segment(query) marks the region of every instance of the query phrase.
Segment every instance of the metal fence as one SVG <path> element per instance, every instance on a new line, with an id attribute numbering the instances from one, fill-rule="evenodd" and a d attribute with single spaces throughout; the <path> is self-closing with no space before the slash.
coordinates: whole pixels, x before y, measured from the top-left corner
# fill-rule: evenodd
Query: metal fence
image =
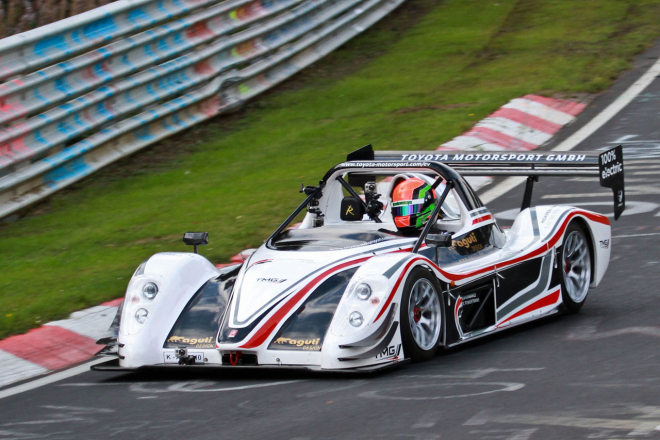
<path id="1" fill-rule="evenodd" d="M 318 60 L 367 28 L 398 6 L 402 0 L 161 0 L 121 0 L 107 6 L 0 41 L 0 104 L 0 219 L 83 178 L 93 172 L 144 147 L 214 116 L 231 110 Z"/>

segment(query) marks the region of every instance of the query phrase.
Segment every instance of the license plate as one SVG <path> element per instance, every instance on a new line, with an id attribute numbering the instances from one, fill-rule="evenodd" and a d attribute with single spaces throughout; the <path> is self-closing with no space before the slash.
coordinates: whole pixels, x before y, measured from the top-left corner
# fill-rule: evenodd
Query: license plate
<path id="1" fill-rule="evenodd" d="M 179 363 L 179 358 L 175 356 L 175 351 L 166 351 L 163 353 L 164 359 L 164 363 Z M 195 357 L 195 364 L 203 364 L 205 357 L 203 352 L 195 351 L 188 351 L 187 355 Z"/>

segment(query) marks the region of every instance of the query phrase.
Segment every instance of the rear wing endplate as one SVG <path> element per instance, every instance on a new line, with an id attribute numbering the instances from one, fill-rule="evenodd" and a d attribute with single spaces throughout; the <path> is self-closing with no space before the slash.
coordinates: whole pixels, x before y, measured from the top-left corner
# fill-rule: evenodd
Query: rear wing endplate
<path id="1" fill-rule="evenodd" d="M 497 151 L 463 152 L 459 151 L 373 151 L 370 144 L 348 155 L 347 160 L 371 160 L 401 162 L 439 162 L 449 166 L 464 176 L 528 176 L 528 184 L 522 208 L 528 207 L 531 200 L 531 188 L 539 176 L 590 177 L 599 176 L 601 186 L 612 189 L 614 198 L 614 216 L 617 220 L 625 208 L 625 199 L 623 153 L 621 145 L 602 153 L 588 152 L 519 152 Z"/>

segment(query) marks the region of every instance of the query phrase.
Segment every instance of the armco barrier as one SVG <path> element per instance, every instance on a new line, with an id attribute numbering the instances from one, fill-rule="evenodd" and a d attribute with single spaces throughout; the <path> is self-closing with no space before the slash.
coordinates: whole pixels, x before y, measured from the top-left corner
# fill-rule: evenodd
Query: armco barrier
<path id="1" fill-rule="evenodd" d="M 129 17 L 139 3 L 142 10 L 167 2 L 125 2 L 121 0 L 113 5 L 116 33 L 129 36 L 65 61 L 14 79 L 0 86 L 0 124 L 6 124 L 0 135 L 0 219 L 37 201 L 103 167 L 144 147 L 213 116 L 233 109 L 321 58 L 377 21 L 399 5 L 404 0 L 233 0 L 217 3 L 206 1 L 171 1 L 180 8 L 171 15 L 182 14 L 185 6 L 190 14 L 167 22 L 163 20 L 150 30 L 124 23 L 119 17 Z M 46 27 L 72 23 L 58 35 L 73 39 L 85 18 L 82 13 L 78 22 L 67 20 Z M 0 57 L 13 52 L 5 47 L 5 41 L 12 40 L 14 50 L 17 36 L 0 41 Z M 69 52 L 79 54 L 84 42 L 79 36 L 80 44 Z M 39 43 L 25 39 L 23 47 L 33 47 Z M 104 7 L 89 13 L 99 14 Z M 26 58 L 25 63 L 39 64 Z"/>
<path id="2" fill-rule="evenodd" d="M 133 34 L 158 24 L 189 13 L 194 10 L 217 3 L 217 0 L 121 0 L 103 7 L 11 37 L 1 40 L 0 49 L 0 80 L 30 71 L 60 61 L 121 36 Z"/>
<path id="3" fill-rule="evenodd" d="M 6 133 L 0 135 L 0 144 L 11 145 L 16 153 L 0 159 L 0 169 L 22 162 L 95 128 L 113 119 L 118 115 L 134 112 L 175 94 L 179 94 L 210 80 L 221 72 L 258 55 L 262 55 L 292 39 L 301 36 L 312 27 L 322 24 L 330 15 L 324 9 L 314 15 L 309 14 L 329 0 L 316 0 L 304 4 L 264 24 L 220 40 L 185 56 L 148 69 L 126 78 L 114 81 L 110 86 L 105 86 L 27 120 Z M 331 15 L 341 11 L 353 0 L 349 0 L 330 9 Z M 272 47 L 256 46 L 255 38 L 273 42 Z M 17 147 L 27 142 L 35 147 L 26 151 Z M 289 25 L 282 30 L 284 24 Z"/>
<path id="4" fill-rule="evenodd" d="M 18 81 L 7 82 L 4 88 L 0 88 L 0 97 L 4 102 L 5 112 L 0 111 L 0 124 L 28 115 L 55 104 L 69 100 L 73 96 L 94 90 L 99 86 L 126 75 L 134 73 L 167 60 L 191 50 L 200 45 L 208 43 L 236 29 L 281 11 L 302 0 L 278 0 L 273 3 L 264 4 L 253 0 L 239 0 L 221 3 L 192 15 L 132 36 L 130 39 L 122 39 L 106 46 L 25 76 Z M 262 7 L 255 7 L 255 3 L 261 3 Z"/>

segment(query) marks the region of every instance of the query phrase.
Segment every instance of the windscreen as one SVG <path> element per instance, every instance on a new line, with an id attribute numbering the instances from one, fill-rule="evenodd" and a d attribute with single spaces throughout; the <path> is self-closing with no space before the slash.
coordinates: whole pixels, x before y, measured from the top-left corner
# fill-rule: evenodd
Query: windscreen
<path id="1" fill-rule="evenodd" d="M 375 244 L 385 241 L 391 240 L 399 238 L 385 232 L 375 231 L 364 231 L 347 228 L 321 227 L 322 228 L 304 229 L 291 229 L 283 232 L 270 243 L 271 249 L 289 251 L 325 251 L 342 250 Z"/>

